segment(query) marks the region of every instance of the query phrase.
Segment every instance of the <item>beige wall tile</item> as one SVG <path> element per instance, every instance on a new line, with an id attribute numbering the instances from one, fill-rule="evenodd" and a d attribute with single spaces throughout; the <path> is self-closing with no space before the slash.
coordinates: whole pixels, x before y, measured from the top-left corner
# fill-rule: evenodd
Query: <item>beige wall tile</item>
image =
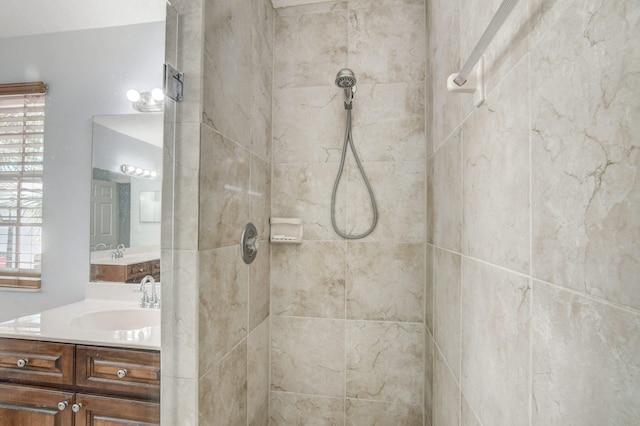
<path id="1" fill-rule="evenodd" d="M 300 318 L 296 317 L 279 317 L 275 316 L 270 319 L 272 323 L 271 362 L 271 390 L 325 396 L 344 397 L 344 372 L 345 354 L 344 350 L 345 334 L 345 320 Z"/>
<path id="2" fill-rule="evenodd" d="M 461 396 L 460 388 L 437 347 L 434 353 L 434 364 L 433 387 L 434 398 L 433 403 L 433 425 L 458 425 L 460 421 L 460 408 L 461 404 L 460 400 Z"/>
<path id="3" fill-rule="evenodd" d="M 422 2 L 410 4 L 380 4 L 380 2 L 360 2 L 355 4 L 349 3 L 349 64 L 360 78 L 361 83 L 375 83 L 421 81 L 425 80 L 425 56 L 426 44 L 424 4 Z"/>
<path id="4" fill-rule="evenodd" d="M 250 180 L 250 185 L 248 191 L 250 210 L 249 219 L 256 227 L 260 240 L 268 240 L 270 231 L 269 224 L 269 219 L 271 215 L 271 163 L 263 160 L 257 156 L 251 153 Z"/>
<path id="5" fill-rule="evenodd" d="M 405 242 L 412 243 L 424 242 L 426 229 L 425 204 L 425 168 L 423 162 L 375 162 L 371 163 L 362 163 L 375 196 L 379 218 L 376 229 L 363 241 Z M 355 166 L 349 166 L 347 178 L 346 199 L 347 227 L 341 229 L 355 235 L 363 233 L 370 227 L 372 218 L 370 197 L 363 182 L 361 174 Z"/>
<path id="6" fill-rule="evenodd" d="M 346 242 L 337 242 L 307 241 L 300 245 L 272 244 L 273 259 L 271 280 L 271 284 L 273 298 L 272 311 L 274 315 L 286 315 L 345 319 Z"/>
<path id="7" fill-rule="evenodd" d="M 429 160 L 428 194 L 429 218 L 429 242 L 440 247 L 458 252 L 461 250 L 462 199 L 462 138 L 461 129 L 458 129 L 438 148 Z"/>
<path id="8" fill-rule="evenodd" d="M 270 309 L 270 274 L 271 244 L 264 241 L 260 241 L 258 252 L 253 262 L 248 266 L 249 270 L 248 286 L 249 288 L 248 302 L 249 326 L 249 332 L 257 326 L 269 315 Z M 268 236 L 263 237 L 268 239 Z"/>
<path id="9" fill-rule="evenodd" d="M 482 426 L 476 415 L 471 408 L 463 392 L 462 397 L 461 403 L 462 401 L 461 412 L 461 421 L 460 426 Z"/>
<path id="10" fill-rule="evenodd" d="M 529 425 L 529 398 L 531 386 L 530 372 L 530 289 L 529 278 L 465 258 L 462 267 L 462 340 L 461 384 L 463 393 L 483 424 L 494 424 Z"/>
<path id="11" fill-rule="evenodd" d="M 319 87 L 287 88 L 274 90 L 273 95 L 273 164 L 302 163 L 339 163 L 341 150 L 343 144 L 346 121 L 346 116 L 343 105 L 344 93 L 332 84 Z M 337 165 L 332 168 L 337 171 Z"/>
<path id="12" fill-rule="evenodd" d="M 454 373 L 456 380 L 460 380 L 460 341 L 461 277 L 461 256 L 447 251 L 436 249 L 435 254 L 434 315 L 434 339 L 442 352 L 445 359 Z"/>
<path id="13" fill-rule="evenodd" d="M 317 10 L 313 13 L 295 14 L 278 14 L 275 19 L 274 60 L 274 88 L 319 86 L 333 83 L 337 71 L 347 65 L 347 16 L 346 3 L 339 3 L 337 7 L 333 7 L 329 10 Z"/>
<path id="14" fill-rule="evenodd" d="M 248 414 L 247 425 L 252 426 L 265 426 L 268 424 L 269 412 L 269 367 L 270 331 L 269 325 L 270 321 L 266 319 L 247 336 L 247 412 Z"/>
<path id="15" fill-rule="evenodd" d="M 252 39 L 251 41 L 253 14 L 251 2 L 231 0 L 206 0 L 204 23 L 205 27 L 205 39 L 203 65 L 204 86 L 203 95 L 203 122 L 232 140 L 248 148 L 251 146 L 251 118 L 253 94 Z"/>
<path id="16" fill-rule="evenodd" d="M 200 374 L 205 374 L 218 361 L 243 339 L 246 337 L 248 328 L 247 320 L 248 290 L 248 269 L 240 257 L 238 245 L 224 248 L 200 252 L 199 332 Z"/>
<path id="17" fill-rule="evenodd" d="M 199 381 L 199 424 L 202 425 L 215 423 L 229 425 L 247 425 L 247 347 L 246 340 L 244 340 L 218 362 L 216 362 L 214 368 L 204 374 Z"/>
<path id="18" fill-rule="evenodd" d="M 330 216 L 331 194 L 337 171 L 337 164 L 308 164 L 306 165 L 281 165 L 273 167 L 273 200 L 272 215 L 278 217 L 296 217 L 304 220 L 304 240 L 339 240 L 340 238 L 332 229 Z M 345 188 L 342 184 L 338 191 L 335 213 L 338 226 L 343 230 L 345 226 L 346 216 L 344 207 L 345 197 Z"/>
<path id="19" fill-rule="evenodd" d="M 423 406 L 424 422 L 424 426 L 431 426 L 433 418 L 434 388 L 434 357 L 435 343 L 433 337 L 427 328 L 425 330 L 425 342 L 424 365 L 424 402 Z"/>
<path id="20" fill-rule="evenodd" d="M 526 56 L 512 71 L 488 98 L 486 103 L 474 112 L 463 125 L 463 214 L 462 253 L 474 257 L 521 272 L 528 273 L 530 262 L 530 208 L 529 204 L 530 170 L 528 82 L 528 61 Z"/>
<path id="21" fill-rule="evenodd" d="M 349 242 L 347 253 L 347 319 L 422 322 L 424 305 L 423 289 L 425 280 L 424 254 L 424 244 L 368 243 Z"/>
<path id="22" fill-rule="evenodd" d="M 250 177 L 250 154 L 246 149 L 216 132 L 207 125 L 202 125 L 202 140 L 200 158 L 201 167 L 199 192 L 200 196 L 200 242 L 199 249 L 204 250 L 238 244 L 244 226 L 249 221 L 250 203 L 248 192 Z"/>
<path id="23" fill-rule="evenodd" d="M 269 424 L 275 426 L 301 425 L 326 426 L 339 426 L 344 425 L 344 409 L 345 400 L 341 398 L 322 397 L 318 396 L 296 394 L 272 391 L 270 402 L 270 418 Z"/>
<path id="24" fill-rule="evenodd" d="M 629 8 L 638 9 L 634 2 L 599 2 L 573 5 L 532 53 L 532 83 L 537 91 L 532 113 L 533 172 L 533 272 L 535 277 L 638 309 L 640 305 L 638 278 L 640 274 L 640 194 L 640 128 L 633 118 L 640 115 L 640 86 L 629 76 L 637 71 L 637 40 L 640 36 L 637 13 L 629 14 Z"/>
<path id="25" fill-rule="evenodd" d="M 435 310 L 434 301 L 435 275 L 435 249 L 432 245 L 426 244 L 426 260 L 425 268 L 426 272 L 424 293 L 425 307 L 425 324 L 428 330 L 433 334 L 434 316 L 434 308 Z"/>
<path id="26" fill-rule="evenodd" d="M 636 424 L 640 419 L 640 390 L 638 386 L 640 380 L 640 315 L 534 280 L 533 289 L 533 403 L 532 425 Z"/>
<path id="27" fill-rule="evenodd" d="M 194 426 L 198 425 L 198 404 L 198 379 L 184 379 L 167 376 L 163 374 L 161 378 L 162 387 L 160 408 L 161 410 L 161 417 L 163 424 L 178 424 L 186 426 Z"/>
<path id="28" fill-rule="evenodd" d="M 373 401 L 367 401 L 355 399 L 347 399 L 345 413 L 345 425 L 354 426 L 375 426 L 392 425 L 415 426 L 423 426 L 422 406 L 418 406 L 396 403 L 389 403 Z"/>
<path id="29" fill-rule="evenodd" d="M 352 130 L 353 140 L 360 159 L 365 162 L 380 161 L 422 161 L 425 157 L 425 88 L 423 82 L 419 82 L 384 84 L 357 84 L 357 91 L 353 101 L 352 119 L 353 123 Z M 338 121 L 332 125 L 337 126 L 344 134 L 347 113 L 342 107 Z M 339 141 L 339 149 L 342 149 L 343 137 Z M 350 149 L 348 159 L 353 158 Z"/>
<path id="30" fill-rule="evenodd" d="M 422 324 L 360 321 L 347 321 L 346 340 L 346 397 L 351 398 L 419 405 L 423 404 L 424 346 L 424 329 Z"/>

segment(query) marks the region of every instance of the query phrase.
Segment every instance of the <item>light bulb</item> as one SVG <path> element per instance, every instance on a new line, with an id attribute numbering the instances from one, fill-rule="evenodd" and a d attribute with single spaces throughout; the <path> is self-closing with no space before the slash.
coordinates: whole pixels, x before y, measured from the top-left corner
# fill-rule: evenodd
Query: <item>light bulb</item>
<path id="1" fill-rule="evenodd" d="M 152 98 L 157 101 L 162 101 L 164 98 L 164 93 L 162 89 L 158 88 L 154 88 L 151 92 Z"/>
<path id="2" fill-rule="evenodd" d="M 134 89 L 131 89 L 126 92 L 127 99 L 131 102 L 134 103 L 140 100 L 141 96 L 139 92 L 138 91 Z"/>
<path id="3" fill-rule="evenodd" d="M 141 168 L 137 168 L 136 167 L 135 172 L 137 175 L 141 175 L 143 173 L 143 169 Z"/>
<path id="4" fill-rule="evenodd" d="M 151 173 L 149 170 L 143 170 L 143 174 L 142 172 L 143 177 L 149 177 Z"/>
<path id="5" fill-rule="evenodd" d="M 153 178 L 157 177 L 157 172 L 155 171 L 151 171 L 151 175 L 150 173 L 151 178 Z"/>

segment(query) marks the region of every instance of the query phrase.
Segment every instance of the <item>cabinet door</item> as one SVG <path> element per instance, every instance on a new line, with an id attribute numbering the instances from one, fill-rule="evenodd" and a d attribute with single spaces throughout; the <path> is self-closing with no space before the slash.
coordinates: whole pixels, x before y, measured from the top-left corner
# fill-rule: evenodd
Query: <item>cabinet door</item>
<path id="1" fill-rule="evenodd" d="M 76 394 L 76 403 L 79 410 L 75 415 L 75 426 L 151 426 L 160 424 L 160 407 L 158 403 L 154 403 L 128 399 L 96 396 L 83 394 Z"/>
<path id="2" fill-rule="evenodd" d="M 73 414 L 71 409 L 74 394 L 70 392 L 57 391 L 11 384 L 0 384 L 0 425 L 7 426 L 68 426 L 72 424 Z"/>

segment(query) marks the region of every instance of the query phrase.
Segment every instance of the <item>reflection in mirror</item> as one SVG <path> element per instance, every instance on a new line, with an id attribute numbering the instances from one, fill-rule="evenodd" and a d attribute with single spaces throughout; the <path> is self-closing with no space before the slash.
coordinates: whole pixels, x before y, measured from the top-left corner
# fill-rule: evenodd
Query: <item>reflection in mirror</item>
<path id="1" fill-rule="evenodd" d="M 93 117 L 93 138 L 90 234 L 91 268 L 91 280 L 118 281 L 134 282 L 149 272 L 147 263 L 154 264 L 159 261 L 161 195 L 162 179 L 162 139 L 163 121 L 162 114 L 129 114 Z M 160 279 L 158 270 L 154 278 Z M 135 269 L 127 266 L 141 265 Z M 129 275 L 122 271 L 131 270 Z"/>

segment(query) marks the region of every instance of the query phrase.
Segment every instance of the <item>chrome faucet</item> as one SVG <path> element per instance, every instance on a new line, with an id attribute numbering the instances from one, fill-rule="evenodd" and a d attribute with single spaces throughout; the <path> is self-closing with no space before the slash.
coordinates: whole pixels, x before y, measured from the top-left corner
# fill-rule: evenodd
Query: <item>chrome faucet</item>
<path id="1" fill-rule="evenodd" d="M 125 248 L 124 244 L 117 244 L 119 245 L 115 248 L 117 249 L 111 253 L 111 257 L 112 259 L 116 259 L 123 258 L 124 256 L 124 252 Z"/>
<path id="2" fill-rule="evenodd" d="M 160 308 L 160 299 L 157 294 L 156 289 L 156 283 L 154 278 L 150 275 L 146 275 L 141 281 L 139 291 L 143 293 L 140 302 L 140 307 L 147 308 Z M 152 285 L 152 292 L 150 297 L 145 287 L 145 286 L 150 281 Z"/>

